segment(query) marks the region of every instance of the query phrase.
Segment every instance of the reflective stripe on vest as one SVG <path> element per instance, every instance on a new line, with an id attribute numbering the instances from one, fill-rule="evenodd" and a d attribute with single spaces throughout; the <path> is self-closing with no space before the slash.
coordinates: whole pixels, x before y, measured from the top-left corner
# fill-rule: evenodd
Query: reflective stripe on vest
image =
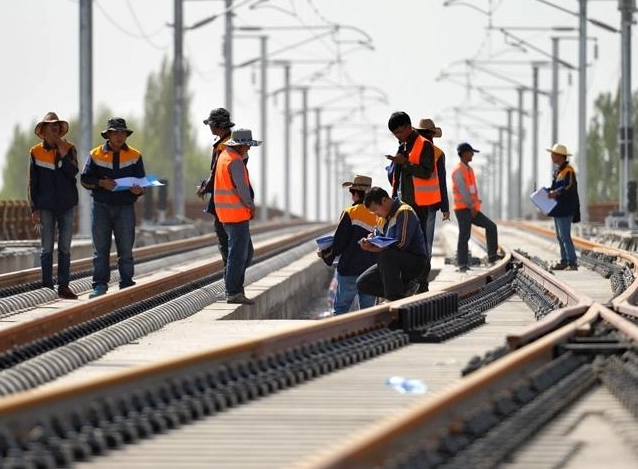
<path id="1" fill-rule="evenodd" d="M 237 160 L 241 162 L 242 158 L 239 153 L 225 149 L 219 156 L 216 166 L 213 197 L 216 212 L 219 219 L 223 223 L 237 223 L 250 220 L 251 216 L 250 209 L 243 204 L 233 183 L 230 171 L 230 165 L 232 161 Z M 242 163 L 243 171 L 243 175 L 246 185 L 249 186 L 249 180 L 247 170 Z"/>
<path id="2" fill-rule="evenodd" d="M 457 210 L 470 208 L 474 208 L 480 211 L 480 202 L 477 189 L 475 176 L 472 168 L 462 163 L 458 163 L 452 173 L 454 204 L 453 209 Z M 456 175 L 459 171 L 461 172 L 467 189 L 469 191 L 472 202 L 472 207 L 469 207 L 463 199 L 461 192 L 459 190 L 456 180 Z"/>
<path id="3" fill-rule="evenodd" d="M 430 142 L 420 135 L 418 135 L 409 154 L 409 160 L 411 164 L 420 165 L 420 156 L 424 145 L 429 144 L 433 146 L 434 152 L 434 166 L 430 178 L 425 179 L 414 176 L 412 177 L 414 190 L 414 199 L 416 204 L 420 206 L 427 206 L 436 204 L 441 202 L 441 196 L 437 168 L 437 162 L 443 152 Z"/>
<path id="4" fill-rule="evenodd" d="M 43 142 L 31 148 L 31 154 L 35 165 L 44 168 L 55 170 L 56 156 L 56 150 L 53 148 L 48 150 L 45 148 Z"/>
<path id="5" fill-rule="evenodd" d="M 113 170 L 113 157 L 114 153 L 112 150 L 108 151 L 104 151 L 104 145 L 95 148 L 91 151 L 90 156 L 94 164 L 101 167 Z M 129 146 L 126 149 L 122 148 L 119 152 L 119 169 L 121 169 L 136 164 L 141 157 L 141 153 L 133 147 Z"/>
<path id="6" fill-rule="evenodd" d="M 369 232 L 373 232 L 378 222 L 378 217 L 372 213 L 362 204 L 353 205 L 345 209 L 345 212 L 347 212 L 351 220 L 352 226 L 357 226 Z"/>

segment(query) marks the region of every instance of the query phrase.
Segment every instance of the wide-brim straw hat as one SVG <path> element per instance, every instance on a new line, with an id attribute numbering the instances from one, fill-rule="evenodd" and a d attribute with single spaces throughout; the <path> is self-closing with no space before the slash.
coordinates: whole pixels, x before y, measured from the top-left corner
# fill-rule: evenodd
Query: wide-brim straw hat
<path id="1" fill-rule="evenodd" d="M 43 129 L 43 125 L 48 124 L 56 123 L 60 124 L 60 137 L 64 136 L 69 130 L 69 126 L 68 121 L 60 120 L 55 112 L 48 112 L 44 117 L 35 127 L 34 132 L 37 137 L 44 140 Z"/>
<path id="2" fill-rule="evenodd" d="M 347 187 L 352 190 L 360 190 L 365 191 L 370 189 L 372 181 L 371 177 L 366 176 L 362 175 L 355 175 L 352 181 L 347 181 L 342 183 L 342 187 Z"/>
<path id="3" fill-rule="evenodd" d="M 566 157 L 571 156 L 571 153 L 569 153 L 565 145 L 557 143 L 556 142 L 551 149 L 547 149 L 545 150 L 551 153 L 555 153 Z"/>
<path id="4" fill-rule="evenodd" d="M 247 129 L 237 129 L 232 131 L 230 139 L 224 144 L 227 146 L 239 146 L 243 145 L 250 146 L 258 146 L 262 144 L 262 141 L 253 139 L 251 130 Z"/>
<path id="5" fill-rule="evenodd" d="M 423 130 L 432 132 L 435 138 L 440 138 L 442 135 L 442 129 L 434 124 L 433 120 L 428 118 L 423 118 L 425 119 L 420 119 L 419 123 L 417 127 L 414 128 L 417 130 Z"/>

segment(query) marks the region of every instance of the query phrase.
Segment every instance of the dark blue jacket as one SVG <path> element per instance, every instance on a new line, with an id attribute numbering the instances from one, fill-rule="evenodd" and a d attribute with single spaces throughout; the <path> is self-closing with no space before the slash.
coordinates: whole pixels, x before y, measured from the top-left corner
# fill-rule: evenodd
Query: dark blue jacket
<path id="1" fill-rule="evenodd" d="M 376 253 L 362 250 L 358 242 L 361 238 L 365 238 L 375 229 L 377 217 L 373 214 L 360 202 L 356 202 L 343 211 L 337 229 L 334 234 L 332 247 L 322 250 L 322 259 L 328 266 L 332 265 L 335 257 L 340 256 L 337 268 L 339 274 L 345 276 L 358 276 L 377 262 Z"/>
<path id="2" fill-rule="evenodd" d="M 124 144 L 119 152 L 113 152 L 107 140 L 104 145 L 97 147 L 92 150 L 81 175 L 81 183 L 83 187 L 92 191 L 92 196 L 96 202 L 112 205 L 121 206 L 133 204 L 139 198 L 129 190 L 119 191 L 112 191 L 99 187 L 99 180 L 105 178 L 116 179 L 126 177 L 142 178 L 146 176 L 141 153 L 134 148 Z"/>
<path id="3" fill-rule="evenodd" d="M 554 172 L 552 184 L 549 190 L 556 190 L 559 194 L 556 199 L 557 205 L 547 214 L 551 217 L 565 217 L 570 216 L 574 217 L 574 222 L 580 221 L 580 204 L 577 189 L 577 182 L 575 172 L 572 166 L 565 162 Z"/>
<path id="4" fill-rule="evenodd" d="M 390 238 L 394 238 L 398 241 L 391 245 L 389 249 L 397 249 L 421 256 L 426 257 L 425 243 L 423 234 L 418 217 L 410 205 L 397 199 L 393 199 L 393 204 L 390 211 L 383 221 L 383 223 L 375 230 L 375 234 Z"/>
<path id="5" fill-rule="evenodd" d="M 48 145 L 46 140 L 30 148 L 30 162 L 28 178 L 28 198 L 32 212 L 41 209 L 65 212 L 78 204 L 78 194 L 76 176 L 78 172 L 77 153 L 76 148 L 68 142 L 69 148 L 66 155 L 60 155 L 58 149 Z"/>

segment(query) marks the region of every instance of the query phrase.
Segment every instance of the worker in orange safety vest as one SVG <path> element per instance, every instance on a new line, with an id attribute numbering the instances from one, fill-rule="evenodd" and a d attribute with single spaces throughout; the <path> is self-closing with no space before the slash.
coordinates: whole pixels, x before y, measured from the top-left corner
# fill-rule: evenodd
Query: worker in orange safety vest
<path id="1" fill-rule="evenodd" d="M 249 220 L 254 217 L 255 207 L 250 188 L 250 183 L 248 171 L 243 161 L 247 156 L 250 147 L 261 145 L 261 141 L 253 140 L 251 131 L 247 129 L 236 129 L 231 134 L 231 138 L 226 143 L 226 147 L 219 156 L 214 177 L 213 191 L 214 203 L 217 216 L 222 223 L 228 236 L 228 257 L 224 276 L 227 302 L 231 303 L 252 305 L 255 301 L 245 296 L 244 288 L 245 272 L 252 259 L 254 251 L 249 228 Z"/>
<path id="2" fill-rule="evenodd" d="M 493 263 L 502 258 L 498 253 L 498 238 L 496 224 L 481 212 L 481 201 L 479 197 L 475 174 L 469 164 L 472 160 L 474 154 L 480 152 L 467 143 L 462 143 L 457 146 L 457 150 L 460 160 L 452 172 L 453 194 L 453 207 L 458 223 L 457 260 L 457 271 L 462 272 L 469 270 L 469 255 L 468 244 L 472 224 L 485 228 L 488 253 L 488 263 Z"/>

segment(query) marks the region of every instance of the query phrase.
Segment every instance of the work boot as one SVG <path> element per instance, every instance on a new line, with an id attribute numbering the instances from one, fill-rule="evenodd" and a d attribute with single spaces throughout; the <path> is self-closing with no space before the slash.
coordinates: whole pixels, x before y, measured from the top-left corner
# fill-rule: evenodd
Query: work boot
<path id="1" fill-rule="evenodd" d="M 78 296 L 67 286 L 63 287 L 58 287 L 58 297 L 62 299 L 69 299 L 74 300 L 78 298 Z"/>

